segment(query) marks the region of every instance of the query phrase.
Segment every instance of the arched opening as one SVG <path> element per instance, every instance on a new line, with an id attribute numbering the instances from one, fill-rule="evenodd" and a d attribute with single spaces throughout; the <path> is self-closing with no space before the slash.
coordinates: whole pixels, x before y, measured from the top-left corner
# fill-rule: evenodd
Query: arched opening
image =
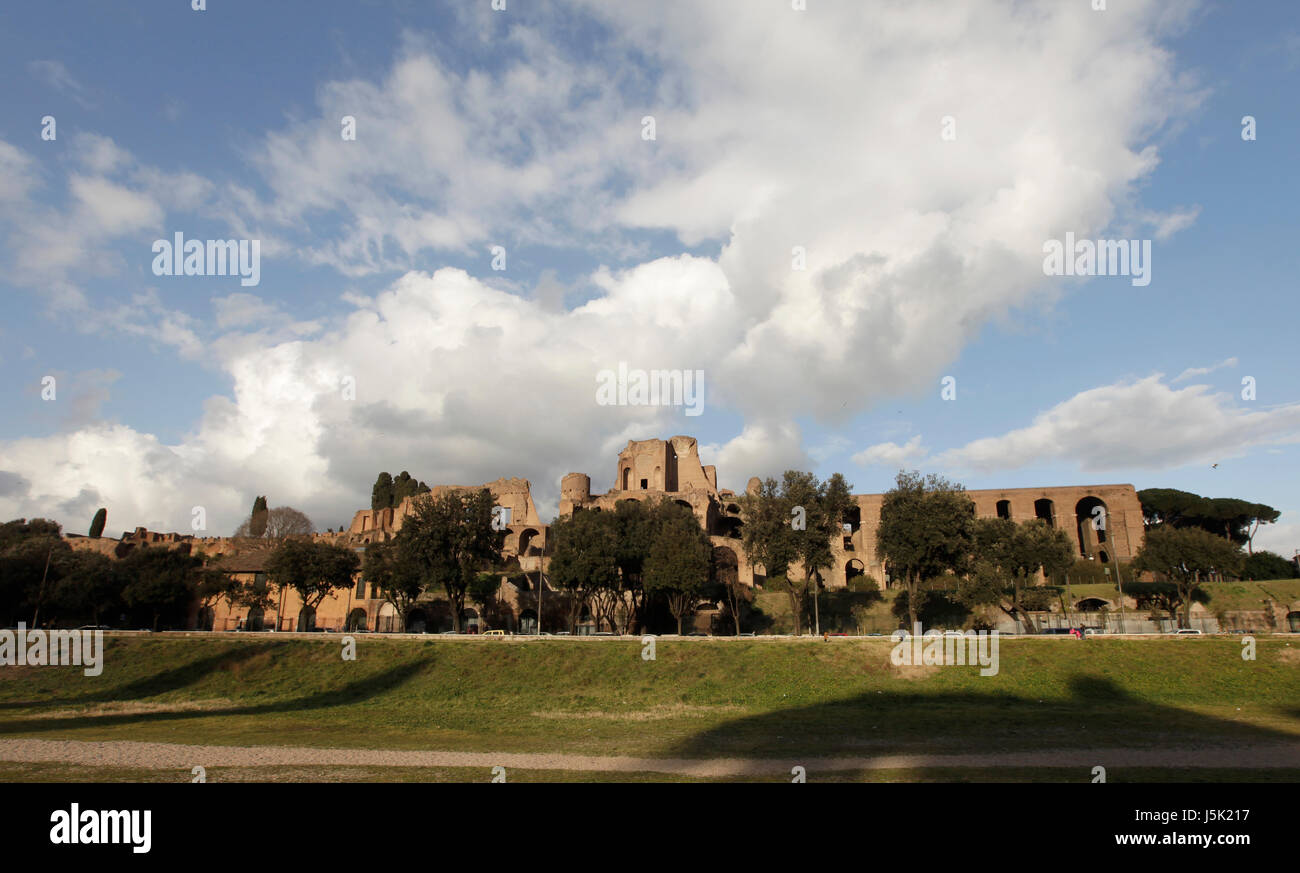
<path id="1" fill-rule="evenodd" d="M 738 518 L 727 516 L 723 516 L 717 519 L 716 528 L 719 536 L 723 536 L 728 538 L 739 539 L 741 535 L 741 530 L 743 527 L 743 522 Z"/>
<path id="2" fill-rule="evenodd" d="M 380 607 L 377 615 L 375 631 L 382 633 L 393 633 L 397 628 L 397 622 L 398 616 L 396 608 L 391 602 L 384 602 Z"/>
<path id="3" fill-rule="evenodd" d="M 662 468 L 658 466 L 654 467 L 653 480 L 653 487 L 662 491 L 664 484 L 662 476 Z"/>
<path id="4" fill-rule="evenodd" d="M 526 635 L 537 633 L 537 612 L 532 609 L 527 609 L 522 611 L 519 622 L 519 632 Z"/>
<path id="5" fill-rule="evenodd" d="M 630 468 L 624 467 L 622 474 L 622 491 L 630 490 L 631 474 Z"/>
<path id="6" fill-rule="evenodd" d="M 1109 604 L 1105 599 L 1092 597 L 1082 599 L 1076 604 L 1075 609 L 1084 612 L 1097 612 L 1109 609 Z"/>
<path id="7" fill-rule="evenodd" d="M 849 533 L 854 533 L 861 527 L 861 508 L 857 504 L 853 504 L 843 513 L 842 523 L 849 526 Z"/>
<path id="8" fill-rule="evenodd" d="M 1002 519 L 1011 519 L 1010 501 L 1005 499 L 997 501 L 996 506 L 996 517 Z"/>
<path id="9" fill-rule="evenodd" d="M 675 500 L 674 502 L 679 505 L 685 507 L 685 508 L 694 512 L 694 507 L 690 502 L 683 500 Z"/>
<path id="10" fill-rule="evenodd" d="M 1106 542 L 1107 510 L 1104 502 L 1095 496 L 1087 496 L 1076 503 L 1076 525 L 1081 556 L 1095 556 L 1099 545 Z"/>
<path id="11" fill-rule="evenodd" d="M 532 547 L 532 540 L 539 535 L 539 531 L 532 528 L 528 528 L 520 532 L 517 553 L 521 556 L 528 556 Z"/>
<path id="12" fill-rule="evenodd" d="M 315 630 L 316 612 L 314 608 L 309 606 L 304 606 L 298 615 L 296 627 L 297 631 L 302 632 L 311 632 Z"/>
<path id="13" fill-rule="evenodd" d="M 260 608 L 252 608 L 248 613 L 244 620 L 244 629 L 250 631 L 260 631 L 264 630 L 264 611 Z"/>
<path id="14" fill-rule="evenodd" d="M 1098 558 L 1100 562 L 1104 564 L 1109 562 L 1109 557 L 1107 552 L 1103 549 L 1098 551 Z"/>
<path id="15" fill-rule="evenodd" d="M 1034 506 L 1036 518 L 1045 522 L 1050 525 L 1055 526 L 1054 504 L 1052 500 L 1047 498 L 1042 498 L 1035 501 Z"/>
<path id="16" fill-rule="evenodd" d="M 865 566 L 861 560 L 854 558 L 845 563 L 845 571 L 846 585 L 853 588 L 855 581 L 865 576 Z"/>
<path id="17" fill-rule="evenodd" d="M 213 630 L 215 619 L 215 615 L 214 610 L 210 607 L 204 607 L 199 610 L 196 620 L 196 629 L 202 631 L 209 631 Z"/>
<path id="18" fill-rule="evenodd" d="M 852 536 L 861 528 L 861 508 L 855 503 L 844 511 L 842 519 L 842 545 L 845 551 L 854 551 Z"/>
<path id="19" fill-rule="evenodd" d="M 481 619 L 477 611 L 472 608 L 465 608 L 462 612 L 462 632 L 472 634 L 478 634 L 481 630 Z"/>
<path id="20" fill-rule="evenodd" d="M 425 633 L 428 625 L 428 617 L 424 610 L 419 608 L 414 608 L 407 614 L 405 631 L 408 633 L 419 634 Z"/>
<path id="21" fill-rule="evenodd" d="M 365 609 L 359 607 L 354 609 L 349 613 L 346 626 L 348 631 L 363 631 L 368 630 L 368 617 Z"/>

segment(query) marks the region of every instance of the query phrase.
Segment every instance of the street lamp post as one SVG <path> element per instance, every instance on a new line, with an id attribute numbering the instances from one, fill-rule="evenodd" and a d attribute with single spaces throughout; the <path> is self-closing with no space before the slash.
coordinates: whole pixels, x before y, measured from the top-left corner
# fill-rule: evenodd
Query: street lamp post
<path id="1" fill-rule="evenodd" d="M 1115 571 L 1115 578 L 1119 593 L 1120 617 L 1120 634 L 1126 633 L 1125 620 L 1125 612 L 1124 597 L 1122 587 L 1122 579 L 1120 575 L 1118 564 L 1116 564 Z M 1110 576 L 1110 567 L 1104 568 L 1108 580 Z"/>
<path id="2" fill-rule="evenodd" d="M 543 572 L 545 544 L 545 539 L 544 537 L 539 558 L 538 583 L 538 599 L 537 632 L 540 640 L 543 628 L 542 624 L 544 583 Z"/>

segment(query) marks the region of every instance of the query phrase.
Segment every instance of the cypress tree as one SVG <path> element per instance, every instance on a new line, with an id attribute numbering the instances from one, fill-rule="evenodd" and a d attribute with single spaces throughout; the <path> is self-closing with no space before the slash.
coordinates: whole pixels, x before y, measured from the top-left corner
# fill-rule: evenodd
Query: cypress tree
<path id="1" fill-rule="evenodd" d="M 387 471 L 380 473 L 372 489 L 372 510 L 386 509 L 393 505 L 393 479 Z"/>
<path id="2" fill-rule="evenodd" d="M 255 501 L 250 519 L 250 535 L 254 537 L 260 537 L 264 535 L 267 527 L 269 511 L 267 504 L 267 500 L 265 496 L 258 496 Z"/>

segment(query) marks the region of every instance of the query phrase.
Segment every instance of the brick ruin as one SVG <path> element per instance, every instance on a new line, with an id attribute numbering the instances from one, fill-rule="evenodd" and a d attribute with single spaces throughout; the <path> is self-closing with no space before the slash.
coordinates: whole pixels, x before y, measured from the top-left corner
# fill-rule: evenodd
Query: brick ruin
<path id="1" fill-rule="evenodd" d="M 623 500 L 671 499 L 691 509 L 714 545 L 720 559 L 734 564 L 740 580 L 751 585 L 764 583 L 763 568 L 752 565 L 743 547 L 739 494 L 717 486 L 716 467 L 701 463 L 696 438 L 678 435 L 667 440 L 630 440 L 617 457 L 613 489 L 593 495 L 590 476 L 576 471 L 562 477 L 558 516 L 567 518 L 576 508 L 612 510 Z M 1126 484 L 968 491 L 979 517 L 1005 517 L 1018 522 L 1038 518 L 1067 533 L 1081 556 L 1107 564 L 1131 559 L 1143 541 L 1143 516 L 1134 486 Z M 535 579 L 544 572 L 549 525 L 541 522 L 527 478 L 501 478 L 483 485 L 508 512 L 504 556 L 516 559 L 521 573 L 502 585 L 501 602 L 510 612 L 512 628 L 535 622 Z M 116 540 L 68 535 L 73 549 L 92 549 L 119 558 L 139 547 L 177 548 L 216 559 L 234 575 L 249 581 L 265 580 L 264 566 L 271 549 L 266 540 L 228 537 L 200 537 L 135 529 Z M 859 576 L 869 576 L 885 588 L 892 582 L 874 552 L 883 494 L 853 494 L 854 509 L 845 517 L 843 535 L 832 542 L 833 565 L 822 574 L 825 587 L 840 589 Z M 394 630 L 395 611 L 372 586 L 360 580 L 345 596 L 327 598 L 315 615 L 316 625 L 337 629 Z M 361 550 L 371 543 L 393 538 L 423 494 L 407 498 L 395 508 L 357 510 L 347 531 L 314 534 L 311 539 Z M 241 624 L 253 627 L 263 618 L 218 611 L 212 615 L 195 615 L 195 626 L 229 629 Z M 433 615 L 417 616 L 411 630 L 442 623 Z M 473 486 L 439 485 L 427 493 L 432 497 Z M 291 601 L 280 609 L 289 620 L 298 613 Z M 761 484 L 756 476 L 748 481 L 747 492 L 754 493 Z M 1103 512 L 1106 524 L 1100 529 L 1091 522 Z M 475 614 L 466 616 L 471 627 L 484 620 Z M 542 597 L 552 596 L 549 583 Z"/>

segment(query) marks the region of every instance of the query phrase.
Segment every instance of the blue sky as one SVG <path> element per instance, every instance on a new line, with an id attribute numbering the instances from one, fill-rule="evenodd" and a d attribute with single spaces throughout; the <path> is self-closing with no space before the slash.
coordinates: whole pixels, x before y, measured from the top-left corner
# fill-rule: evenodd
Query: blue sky
<path id="1" fill-rule="evenodd" d="M 804 13 L 784 3 L 506 3 L 257 3 L 28 4 L 0 11 L 0 256 L 4 302 L 0 360 L 9 375 L 0 418 L 0 514 L 52 516 L 78 531 L 106 504 L 110 528 L 187 529 L 195 506 L 205 507 L 209 534 L 228 534 L 258 494 L 305 509 L 322 528 L 348 522 L 380 469 L 466 485 L 509 474 L 530 477 L 544 512 L 552 511 L 562 473 L 585 470 L 599 489 L 612 486 L 614 455 L 625 440 L 692 433 L 728 487 L 790 467 L 844 472 L 860 493 L 886 490 L 899 466 L 946 473 L 975 488 L 1122 482 L 1260 500 L 1285 511 L 1259 541 L 1288 556 L 1300 547 L 1296 365 L 1297 89 L 1300 25 L 1291 3 L 1112 2 L 1100 13 L 1086 3 L 882 4 L 810 1 Z M 1064 235 L 1152 240 L 1152 283 L 1043 276 L 1041 244 Z M 706 412 L 595 405 L 595 373 L 622 360 L 634 367 L 704 370 Z M 192 239 L 261 239 L 261 283 L 243 288 L 236 277 L 155 277 L 151 243 L 179 232 Z M 339 137 L 342 115 L 357 119 L 356 141 Z M 805 246 L 808 269 L 792 272 L 789 252 Z M 508 269 L 491 269 L 491 246 L 506 248 Z M 1242 116 L 1256 117 L 1257 140 L 1242 140 Z M 42 378 L 54 375 L 57 399 L 42 400 Z M 955 118 L 956 139 L 940 138 L 943 115 Z M 43 117 L 55 117 L 57 139 L 41 139 Z M 943 377 L 956 379 L 956 399 L 940 398 Z M 656 139 L 642 138 L 645 115 L 655 116 Z M 1242 377 L 1255 379 L 1256 398 L 1242 399 Z M 355 398 L 337 395 L 341 379 L 354 380 Z"/>

